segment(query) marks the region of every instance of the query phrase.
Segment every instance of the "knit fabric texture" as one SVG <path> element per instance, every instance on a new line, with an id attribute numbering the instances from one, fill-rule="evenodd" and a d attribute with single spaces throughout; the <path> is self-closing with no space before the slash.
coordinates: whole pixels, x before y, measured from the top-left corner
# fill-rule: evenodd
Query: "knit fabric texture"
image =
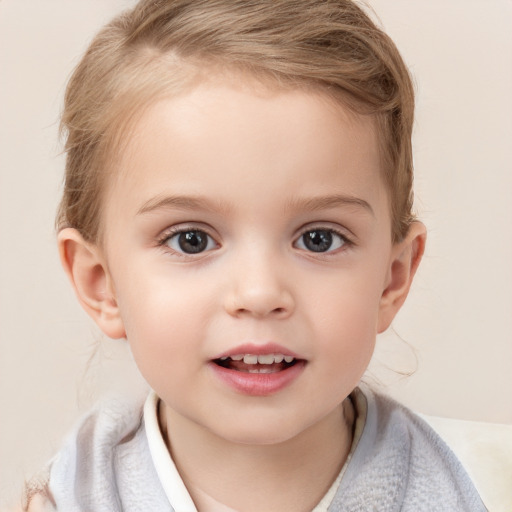
<path id="1" fill-rule="evenodd" d="M 364 387 L 355 391 L 367 401 L 366 420 L 363 431 L 328 510 L 332 512 L 431 512 L 483 512 L 487 510 L 462 466 L 447 446 L 425 422 L 405 407 Z M 142 404 L 131 405 L 118 401 L 112 401 L 94 410 L 84 418 L 49 465 L 46 478 L 39 478 L 27 491 L 26 510 L 70 512 L 179 512 L 172 509 L 157 475 L 150 453 L 142 415 Z"/>

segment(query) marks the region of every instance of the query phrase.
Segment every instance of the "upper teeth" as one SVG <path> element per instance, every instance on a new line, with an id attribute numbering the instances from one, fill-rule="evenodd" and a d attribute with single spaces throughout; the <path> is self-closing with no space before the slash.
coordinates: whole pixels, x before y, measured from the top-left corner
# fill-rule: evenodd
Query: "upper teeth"
<path id="1" fill-rule="evenodd" d="M 219 358 L 224 361 L 229 358 L 235 361 L 242 361 L 246 364 L 264 364 L 268 365 L 276 363 L 281 363 L 283 360 L 287 363 L 291 363 L 295 357 L 281 354 L 266 354 L 262 355 L 244 354 L 236 354 L 238 355 L 227 356 Z"/>

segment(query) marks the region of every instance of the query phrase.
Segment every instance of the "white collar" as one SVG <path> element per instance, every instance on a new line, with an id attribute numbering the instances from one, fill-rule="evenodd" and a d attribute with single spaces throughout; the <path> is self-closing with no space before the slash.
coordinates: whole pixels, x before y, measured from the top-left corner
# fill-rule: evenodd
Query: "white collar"
<path id="1" fill-rule="evenodd" d="M 150 452 L 159 480 L 170 503 L 175 512 L 198 512 L 187 489 L 172 459 L 163 438 L 159 427 L 158 418 L 158 406 L 159 398 L 154 391 L 151 391 L 145 402 L 144 409 L 144 417 L 145 429 Z"/>

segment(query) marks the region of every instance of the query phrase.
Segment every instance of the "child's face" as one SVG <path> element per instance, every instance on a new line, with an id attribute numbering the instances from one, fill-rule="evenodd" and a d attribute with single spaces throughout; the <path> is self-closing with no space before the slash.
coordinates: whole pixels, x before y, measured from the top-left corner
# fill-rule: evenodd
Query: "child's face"
<path id="1" fill-rule="evenodd" d="M 131 134 L 104 206 L 104 261 L 122 328 L 116 335 L 126 334 L 141 372 L 166 405 L 169 414 L 231 441 L 271 443 L 289 439 L 329 416 L 358 383 L 369 362 L 377 332 L 385 329 L 396 311 L 390 305 L 387 287 L 393 283 L 392 266 L 400 249 L 392 244 L 387 192 L 380 177 L 378 145 L 372 119 L 355 116 L 322 95 L 303 91 L 266 91 L 222 84 L 205 84 L 180 97 L 164 100 L 149 109 Z M 293 364 L 278 361 L 284 356 L 294 357 Z M 255 355 L 263 356 L 263 364 L 253 364 Z M 245 364 L 238 356 L 247 356 Z"/>

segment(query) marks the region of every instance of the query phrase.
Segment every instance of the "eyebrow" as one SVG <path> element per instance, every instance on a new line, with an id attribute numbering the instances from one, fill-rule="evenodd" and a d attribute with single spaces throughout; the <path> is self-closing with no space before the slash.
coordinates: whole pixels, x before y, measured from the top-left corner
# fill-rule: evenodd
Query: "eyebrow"
<path id="1" fill-rule="evenodd" d="M 350 195 L 334 194 L 335 195 L 330 195 L 304 199 L 291 200 L 287 205 L 288 209 L 312 212 L 343 206 L 353 206 L 365 210 L 373 216 L 375 216 L 373 209 L 367 201 L 361 198 L 355 197 Z"/>
<path id="2" fill-rule="evenodd" d="M 137 212 L 137 215 L 141 215 L 164 209 L 178 209 L 188 211 L 215 211 L 228 212 L 230 208 L 223 202 L 215 201 L 199 196 L 177 196 L 158 196 L 150 199 L 143 204 Z M 330 195 L 304 199 L 297 199 L 289 201 L 286 205 L 286 209 L 290 210 L 312 212 L 343 206 L 355 206 L 367 211 L 373 216 L 375 216 L 374 212 L 370 204 L 363 199 L 348 195 L 334 194 L 336 195 Z"/>
<path id="3" fill-rule="evenodd" d="M 225 203 L 218 201 L 212 201 L 206 198 L 198 196 L 158 196 L 150 199 L 141 206 L 137 212 L 137 215 L 141 215 L 164 209 L 178 209 L 188 211 L 198 210 L 209 211 L 227 211 L 228 207 Z"/>

